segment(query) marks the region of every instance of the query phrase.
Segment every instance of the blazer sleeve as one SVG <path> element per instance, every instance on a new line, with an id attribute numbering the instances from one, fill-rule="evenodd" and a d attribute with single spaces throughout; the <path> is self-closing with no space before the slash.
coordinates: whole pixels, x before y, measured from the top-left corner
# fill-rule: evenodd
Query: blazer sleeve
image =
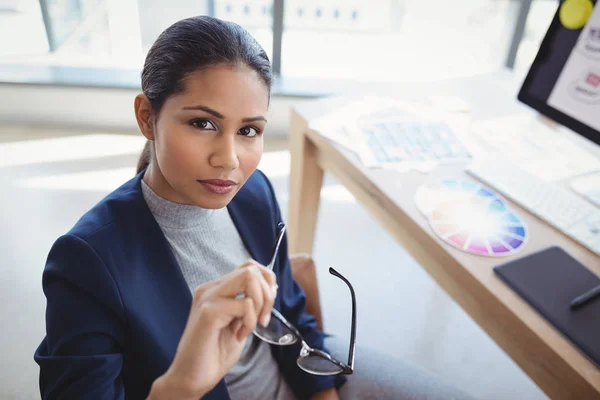
<path id="1" fill-rule="evenodd" d="M 281 244 L 278 258 L 275 265 L 279 288 L 278 293 L 280 300 L 282 314 L 299 330 L 307 344 L 313 348 L 328 352 L 324 347 L 324 340 L 327 335 L 318 330 L 316 320 L 313 316 L 305 312 L 306 299 L 303 291 L 292 275 L 288 254 L 287 233 Z M 300 399 L 306 399 L 318 392 L 334 387 L 340 388 L 346 380 L 343 375 L 331 376 L 319 376 L 306 373 L 298 367 L 296 362 L 300 349 L 300 344 L 289 346 L 280 346 L 278 361 L 284 377 L 296 395 Z M 274 216 L 276 223 L 282 220 L 281 212 L 271 184 L 266 176 L 265 177 L 270 189 Z"/>
<path id="2" fill-rule="evenodd" d="M 33 357 L 40 367 L 39 381 L 42 399 L 124 399 L 124 389 L 120 375 L 123 361 L 123 340 L 124 310 L 116 283 L 96 251 L 85 240 L 73 235 L 67 235 L 58 239 L 49 253 L 42 280 L 43 289 L 47 299 L 46 320 L 46 335 Z"/>

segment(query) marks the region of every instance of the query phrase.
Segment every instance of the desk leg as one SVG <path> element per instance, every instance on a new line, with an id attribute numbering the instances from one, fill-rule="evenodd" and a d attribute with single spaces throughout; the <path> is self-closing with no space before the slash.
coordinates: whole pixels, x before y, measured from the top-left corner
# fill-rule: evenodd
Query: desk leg
<path id="1" fill-rule="evenodd" d="M 288 244 L 290 254 L 304 253 L 312 254 L 320 199 L 320 194 L 324 173 L 317 160 L 317 147 L 304 135 L 308 123 L 292 110 L 290 130 L 290 145 L 291 157 L 290 186 Z"/>

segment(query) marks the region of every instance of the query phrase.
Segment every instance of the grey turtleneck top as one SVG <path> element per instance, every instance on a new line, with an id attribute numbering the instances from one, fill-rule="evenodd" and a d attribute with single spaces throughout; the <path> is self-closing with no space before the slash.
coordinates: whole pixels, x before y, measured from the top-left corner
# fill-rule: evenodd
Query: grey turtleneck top
<path id="1" fill-rule="evenodd" d="M 174 203 L 159 196 L 142 180 L 142 190 L 145 200 L 171 247 L 191 292 L 200 284 L 219 278 L 232 271 L 251 257 L 246 248 L 226 208 L 218 209 L 204 209 L 196 206 Z M 294 399 L 294 395 L 282 376 L 274 359 L 269 345 L 251 334 L 238 362 L 228 373 L 225 378 L 230 397 L 234 400 L 271 399 L 279 400 Z"/>

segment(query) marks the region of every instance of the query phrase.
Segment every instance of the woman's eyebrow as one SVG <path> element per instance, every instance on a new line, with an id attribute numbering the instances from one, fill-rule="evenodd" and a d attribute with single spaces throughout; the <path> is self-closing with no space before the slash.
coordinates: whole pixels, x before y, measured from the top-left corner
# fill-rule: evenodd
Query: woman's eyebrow
<path id="1" fill-rule="evenodd" d="M 186 110 L 201 110 L 206 112 L 216 117 L 216 118 L 223 119 L 225 118 L 222 114 L 206 106 L 200 105 L 196 105 L 194 106 L 190 106 L 184 107 L 181 109 Z"/>
<path id="2" fill-rule="evenodd" d="M 206 112 L 220 119 L 225 119 L 224 115 L 215 110 L 203 105 L 196 105 L 194 106 L 188 106 L 181 108 L 184 110 L 201 110 Z M 262 116 L 257 116 L 255 117 L 245 118 L 241 121 L 245 123 L 247 122 L 262 121 L 263 121 L 267 122 L 266 118 Z"/>
<path id="3" fill-rule="evenodd" d="M 265 117 L 261 116 L 256 116 L 258 117 L 246 118 L 245 118 L 241 121 L 245 123 L 247 122 L 262 121 L 267 122 L 267 120 Z"/>

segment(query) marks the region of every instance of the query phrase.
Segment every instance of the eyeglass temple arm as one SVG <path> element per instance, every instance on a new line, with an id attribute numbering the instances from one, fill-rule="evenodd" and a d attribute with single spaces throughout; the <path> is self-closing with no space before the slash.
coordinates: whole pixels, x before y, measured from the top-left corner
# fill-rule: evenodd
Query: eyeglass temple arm
<path id="1" fill-rule="evenodd" d="M 278 254 L 279 248 L 284 236 L 286 229 L 286 225 L 282 222 L 280 222 L 277 227 L 278 234 L 276 240 L 276 242 L 274 246 L 272 256 L 270 261 L 268 265 L 267 266 L 268 269 L 273 270 L 274 265 Z"/>
<path id="2" fill-rule="evenodd" d="M 356 302 L 355 293 L 353 288 L 349 281 L 337 271 L 331 267 L 329 269 L 329 273 L 339 278 L 346 283 L 349 289 L 351 294 L 352 306 L 351 334 L 350 339 L 350 344 L 348 360 L 348 365 L 353 371 L 354 365 L 355 346 L 356 328 Z"/>

